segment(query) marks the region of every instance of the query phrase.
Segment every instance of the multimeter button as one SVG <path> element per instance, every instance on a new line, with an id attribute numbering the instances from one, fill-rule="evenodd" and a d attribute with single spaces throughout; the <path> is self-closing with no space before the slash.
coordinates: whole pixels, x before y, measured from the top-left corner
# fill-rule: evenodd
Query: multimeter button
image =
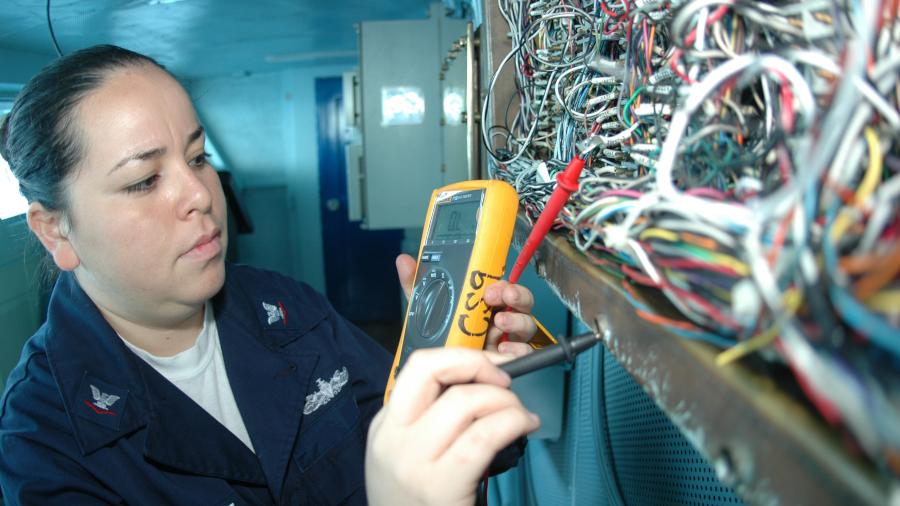
<path id="1" fill-rule="evenodd" d="M 441 258 L 441 254 L 437 253 L 431 255 L 431 261 L 435 262 L 439 262 Z"/>
<path id="2" fill-rule="evenodd" d="M 430 255 L 424 254 L 423 254 L 421 258 L 422 263 L 423 262 L 426 262 L 430 261 Z"/>
<path id="3" fill-rule="evenodd" d="M 442 331 L 451 307 L 451 293 L 449 280 L 442 278 L 433 278 L 428 281 L 418 299 L 416 310 L 418 317 L 418 329 L 421 336 L 425 338 L 433 338 Z"/>

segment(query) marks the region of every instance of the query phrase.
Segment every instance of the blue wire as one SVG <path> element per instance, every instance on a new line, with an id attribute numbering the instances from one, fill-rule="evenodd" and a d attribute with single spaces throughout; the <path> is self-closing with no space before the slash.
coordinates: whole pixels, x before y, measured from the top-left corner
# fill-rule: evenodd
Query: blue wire
<path id="1" fill-rule="evenodd" d="M 704 341 L 721 348 L 728 348 L 734 345 L 735 341 L 711 333 L 700 331 L 692 331 L 666 325 L 662 325 L 670 332 L 679 336 L 687 339 Z M 622 290 L 626 298 L 635 308 L 645 312 L 655 314 L 655 312 L 651 310 L 644 304 L 636 300 L 627 290 Z"/>
<path id="2" fill-rule="evenodd" d="M 651 312 L 647 306 L 633 298 L 631 294 L 630 294 L 628 290 L 622 290 L 627 300 L 636 308 L 643 311 L 647 312 Z"/>
<path id="3" fill-rule="evenodd" d="M 626 201 L 606 208 L 598 214 L 600 220 L 605 219 L 610 216 L 620 211 L 627 210 L 634 206 L 634 201 Z"/>
<path id="4" fill-rule="evenodd" d="M 833 304 L 844 319 L 854 330 L 867 337 L 874 344 L 891 353 L 895 359 L 900 360 L 900 330 L 893 327 L 884 319 L 870 311 L 854 297 L 834 282 L 830 282 L 828 291 Z M 837 213 L 837 204 L 833 204 L 826 214 L 826 224 L 824 232 L 823 246 L 826 268 L 831 272 L 837 272 L 837 256 L 835 247 L 829 239 L 831 228 Z"/>

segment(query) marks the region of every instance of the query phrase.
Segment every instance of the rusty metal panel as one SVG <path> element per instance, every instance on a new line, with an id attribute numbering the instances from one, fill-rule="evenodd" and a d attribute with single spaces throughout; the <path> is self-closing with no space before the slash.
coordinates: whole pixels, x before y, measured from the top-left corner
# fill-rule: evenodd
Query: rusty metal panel
<path id="1" fill-rule="evenodd" d="M 481 109 L 486 94 L 490 92 L 490 82 L 500 64 L 513 48 L 507 23 L 499 9 L 498 3 L 493 1 L 484 2 L 483 24 L 480 28 L 480 60 L 481 100 L 478 107 Z M 494 84 L 488 111 L 481 111 L 480 121 L 486 121 L 488 126 L 505 123 L 507 115 L 511 122 L 519 110 L 519 101 L 515 99 L 516 87 L 514 76 L 515 63 L 509 63 Z M 490 156 L 486 154 L 481 159 L 482 166 L 481 173 L 485 175 L 490 173 L 488 167 Z M 500 138 L 491 138 L 492 150 L 505 145 L 505 141 Z"/>
<path id="2" fill-rule="evenodd" d="M 835 434 L 800 401 L 784 392 L 774 380 L 741 364 L 718 367 L 715 362 L 717 349 L 705 343 L 690 341 L 636 316 L 618 281 L 595 268 L 561 236 L 552 233 L 543 241 L 534 258 L 536 269 L 569 308 L 585 322 L 599 329 L 608 348 L 715 469 L 720 480 L 731 487 L 748 503 L 763 505 L 808 505 L 888 504 L 891 491 L 890 479 L 876 473 L 871 463 L 850 454 Z M 520 214 L 513 242 L 520 248 L 532 227 Z M 659 308 L 660 301 L 648 294 L 647 304 Z"/>

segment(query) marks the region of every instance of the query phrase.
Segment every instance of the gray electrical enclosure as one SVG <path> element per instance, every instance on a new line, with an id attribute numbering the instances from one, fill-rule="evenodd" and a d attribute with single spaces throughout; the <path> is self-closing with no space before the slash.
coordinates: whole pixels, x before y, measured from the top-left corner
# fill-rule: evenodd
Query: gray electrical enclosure
<path id="1" fill-rule="evenodd" d="M 360 26 L 360 68 L 363 153 L 359 165 L 360 205 L 364 227 L 370 229 L 422 227 L 431 191 L 439 187 L 468 178 L 465 165 L 453 163 L 449 170 L 445 162 L 445 145 L 442 125 L 444 114 L 444 93 L 439 79 L 442 61 L 454 42 L 466 33 L 466 21 L 445 18 L 441 4 L 434 4 L 429 20 L 364 22 Z M 462 151 L 454 156 L 465 156 L 465 146 L 463 142 Z"/>

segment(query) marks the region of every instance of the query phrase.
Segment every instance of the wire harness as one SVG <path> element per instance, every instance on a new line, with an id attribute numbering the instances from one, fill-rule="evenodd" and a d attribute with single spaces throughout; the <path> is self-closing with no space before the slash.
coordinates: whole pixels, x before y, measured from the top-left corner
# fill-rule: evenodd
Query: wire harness
<path id="1" fill-rule="evenodd" d="M 722 366 L 753 352 L 790 367 L 804 392 L 827 421 L 851 432 L 859 448 L 885 469 L 900 476 L 900 136 L 900 27 L 897 0 L 810 1 L 499 0 L 499 9 L 509 25 L 512 47 L 491 79 L 482 110 L 489 112 L 495 85 L 503 72 L 513 72 L 516 92 L 500 116 L 482 124 L 482 138 L 491 157 L 490 174 L 515 186 L 528 217 L 537 219 L 555 188 L 555 177 L 587 144 L 593 148 L 572 196 L 554 224 L 592 263 L 618 277 L 638 316 L 662 325 L 683 338 L 704 340 L 724 349 L 718 359 Z M 641 286 L 660 291 L 685 318 L 676 320 L 658 313 L 637 295 Z"/>

